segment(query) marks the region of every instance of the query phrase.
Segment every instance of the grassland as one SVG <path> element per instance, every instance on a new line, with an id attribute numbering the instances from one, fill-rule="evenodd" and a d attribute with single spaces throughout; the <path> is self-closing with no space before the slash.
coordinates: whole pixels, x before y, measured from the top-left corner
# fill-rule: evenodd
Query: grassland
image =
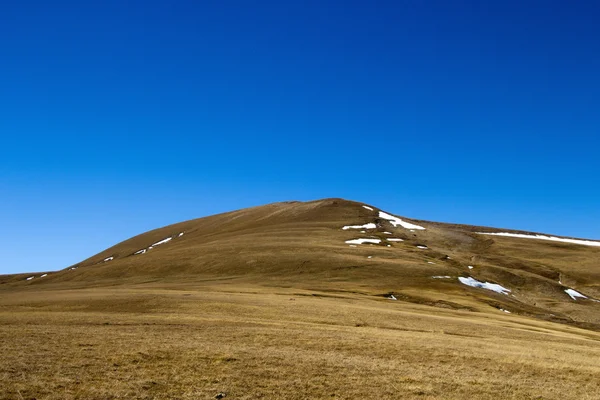
<path id="1" fill-rule="evenodd" d="M 498 312 L 486 313 L 438 308 L 372 296 L 246 286 L 233 283 L 210 283 L 206 285 L 164 289 L 149 286 L 112 288 L 4 293 L 0 300 L 0 339 L 2 354 L 0 365 L 0 399 L 211 399 L 221 392 L 234 399 L 274 398 L 279 399 L 333 398 L 506 399 L 597 399 L 600 392 L 600 333 Z"/>

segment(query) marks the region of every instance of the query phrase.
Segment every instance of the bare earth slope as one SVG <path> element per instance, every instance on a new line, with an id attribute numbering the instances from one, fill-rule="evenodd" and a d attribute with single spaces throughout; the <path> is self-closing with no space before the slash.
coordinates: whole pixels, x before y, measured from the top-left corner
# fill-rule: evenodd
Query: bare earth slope
<path id="1" fill-rule="evenodd" d="M 370 205 L 339 199 L 278 203 L 179 223 L 141 234 L 61 271 L 0 276 L 0 341 L 4 355 L 0 366 L 0 398 L 211 398 L 221 391 L 233 398 L 359 398 L 375 396 L 386 398 L 596 398 L 599 388 L 600 292 L 600 245 L 533 237 L 532 233 L 406 219 Z M 525 238 L 484 233 L 525 234 Z"/>

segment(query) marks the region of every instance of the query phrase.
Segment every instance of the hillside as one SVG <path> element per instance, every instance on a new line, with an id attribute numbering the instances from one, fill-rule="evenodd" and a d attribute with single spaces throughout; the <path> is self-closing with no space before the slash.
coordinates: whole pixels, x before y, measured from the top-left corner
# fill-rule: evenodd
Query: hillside
<path id="1" fill-rule="evenodd" d="M 599 242 L 552 237 L 534 238 L 535 233 L 414 220 L 395 215 L 371 205 L 339 199 L 326 199 L 312 202 L 284 202 L 246 209 L 174 224 L 133 237 L 62 271 L 2 276 L 0 288 L 7 290 L 35 290 L 101 287 L 119 285 L 156 285 L 165 287 L 214 281 L 270 287 L 285 287 L 339 293 L 358 293 L 367 296 L 380 296 L 432 306 L 493 312 L 508 312 L 595 329 L 600 327 L 600 257 Z"/>

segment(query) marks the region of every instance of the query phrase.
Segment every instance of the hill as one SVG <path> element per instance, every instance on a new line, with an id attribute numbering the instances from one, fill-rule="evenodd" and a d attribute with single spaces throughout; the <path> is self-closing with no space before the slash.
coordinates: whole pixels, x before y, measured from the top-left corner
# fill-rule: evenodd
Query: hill
<path id="1" fill-rule="evenodd" d="M 312 202 L 284 202 L 230 212 L 171 225 L 133 237 L 62 271 L 4 276 L 0 282 L 12 286 L 76 288 L 139 284 L 185 285 L 212 280 L 268 286 L 291 287 L 336 292 L 352 292 L 375 296 L 391 296 L 406 301 L 460 309 L 472 307 L 475 300 L 478 309 L 489 307 L 549 320 L 572 323 L 596 329 L 600 323 L 599 307 L 596 298 L 600 298 L 600 242 L 564 238 L 527 232 L 431 222 L 401 218 L 373 206 L 341 199 L 326 199 Z"/>
<path id="2" fill-rule="evenodd" d="M 245 399 L 267 397 L 278 399 L 331 398 L 511 399 L 593 399 L 600 390 L 600 346 L 600 249 L 599 242 L 510 230 L 408 219 L 367 204 L 339 199 L 276 203 L 183 222 L 143 233 L 60 271 L 0 276 L 0 343 L 4 344 L 0 367 L 0 399 L 42 398 L 47 399 L 169 398 L 190 399 L 223 397 Z"/>

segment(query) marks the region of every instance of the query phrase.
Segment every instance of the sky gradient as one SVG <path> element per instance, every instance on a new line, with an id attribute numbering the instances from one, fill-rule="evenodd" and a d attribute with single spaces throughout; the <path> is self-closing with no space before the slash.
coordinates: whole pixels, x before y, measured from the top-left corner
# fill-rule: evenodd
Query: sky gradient
<path id="1" fill-rule="evenodd" d="M 600 6 L 592 2 L 536 1 L 370 1 L 204 1 L 200 2 L 134 1 L 20 1 L 0 4 L 0 136 L 0 273 L 62 269 L 138 233 L 179 221 L 276 201 L 341 197 L 365 202 L 406 217 L 502 227 L 600 240 L 600 23 Z"/>

